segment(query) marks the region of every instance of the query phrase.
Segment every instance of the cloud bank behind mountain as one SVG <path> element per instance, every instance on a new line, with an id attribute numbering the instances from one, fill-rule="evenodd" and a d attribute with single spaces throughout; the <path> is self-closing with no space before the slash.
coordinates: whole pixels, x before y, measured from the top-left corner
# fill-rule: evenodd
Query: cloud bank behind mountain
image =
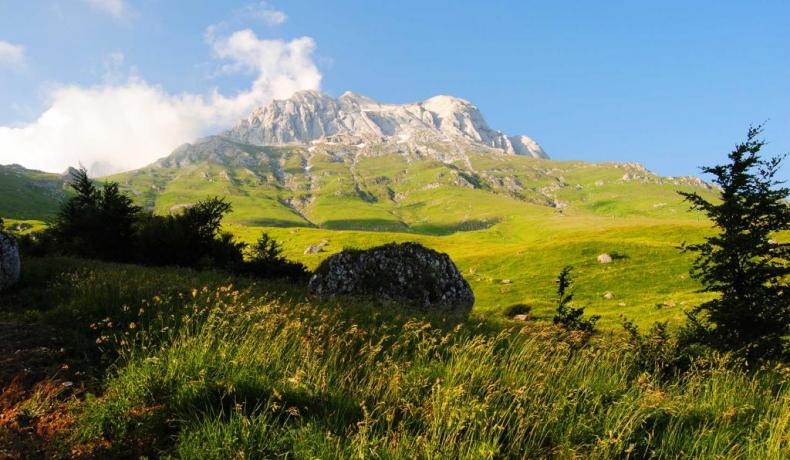
<path id="1" fill-rule="evenodd" d="M 174 94 L 132 72 L 124 77 L 119 84 L 116 77 L 96 86 L 59 85 L 48 93 L 48 107 L 35 121 L 17 126 L 0 126 L 0 164 L 19 163 L 26 167 L 55 172 L 64 171 L 67 167 L 82 164 L 94 175 L 102 175 L 141 167 L 167 154 L 178 145 L 223 127 L 231 126 L 255 108 L 277 98 L 287 98 L 297 91 L 319 89 L 322 77 L 313 56 L 316 45 L 311 37 L 302 37 L 291 40 L 261 39 L 253 31 L 246 29 L 220 36 L 210 27 L 205 38 L 224 74 L 253 74 L 249 87 L 232 95 L 225 95 L 216 90 L 203 94 L 182 93 Z M 118 61 L 123 56 L 115 55 L 114 60 Z"/>

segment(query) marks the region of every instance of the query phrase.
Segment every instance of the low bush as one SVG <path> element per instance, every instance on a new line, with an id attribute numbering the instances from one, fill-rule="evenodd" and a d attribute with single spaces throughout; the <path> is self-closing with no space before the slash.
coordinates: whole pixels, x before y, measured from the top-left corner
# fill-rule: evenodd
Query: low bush
<path id="1" fill-rule="evenodd" d="M 573 296 L 571 289 L 573 282 L 571 276 L 572 266 L 566 266 L 561 271 L 557 279 L 557 308 L 555 316 L 553 318 L 553 323 L 561 325 L 567 329 L 590 333 L 594 332 L 596 323 L 600 318 L 599 314 L 588 317 L 584 317 L 584 307 L 576 307 L 572 306 Z"/>
<path id="2" fill-rule="evenodd" d="M 310 274 L 309 270 L 301 263 L 289 261 L 282 254 L 282 248 L 280 243 L 270 237 L 267 233 L 263 233 L 256 243 L 248 248 L 248 256 L 242 265 L 240 265 L 238 270 L 240 273 L 262 278 L 285 278 L 295 281 L 306 281 Z"/>

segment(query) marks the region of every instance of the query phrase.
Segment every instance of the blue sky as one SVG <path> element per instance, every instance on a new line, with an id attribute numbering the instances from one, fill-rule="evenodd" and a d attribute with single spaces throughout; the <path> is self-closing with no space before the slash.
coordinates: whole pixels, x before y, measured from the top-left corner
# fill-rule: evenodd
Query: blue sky
<path id="1" fill-rule="evenodd" d="M 768 153 L 790 152 L 790 1 L 673 1 L 651 2 L 624 1 L 484 2 L 460 1 L 316 1 L 242 2 L 139 0 L 0 0 L 0 163 L 16 162 L 53 171 L 77 160 L 108 170 L 139 166 L 166 153 L 172 144 L 225 127 L 250 107 L 298 88 L 317 86 L 335 96 L 349 89 L 386 102 L 411 102 L 442 93 L 462 97 L 477 104 L 491 126 L 510 134 L 527 134 L 539 141 L 553 158 L 599 161 L 638 161 L 664 175 L 696 174 L 698 165 L 721 162 L 733 144 L 742 139 L 749 123 L 768 120 L 765 136 L 770 142 Z M 790 178 L 790 166 L 782 174 Z"/>

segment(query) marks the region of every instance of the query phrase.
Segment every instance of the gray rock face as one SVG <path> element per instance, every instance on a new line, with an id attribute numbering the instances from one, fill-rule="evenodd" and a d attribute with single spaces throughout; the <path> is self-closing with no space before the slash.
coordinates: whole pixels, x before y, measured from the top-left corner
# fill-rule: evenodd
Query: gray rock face
<path id="1" fill-rule="evenodd" d="M 289 99 L 273 101 L 257 109 L 246 119 L 224 134 L 226 138 L 246 144 L 259 146 L 291 144 L 304 144 L 323 141 L 350 144 L 392 142 L 419 145 L 422 140 L 465 142 L 469 144 L 497 149 L 507 153 L 538 158 L 549 158 L 544 150 L 532 139 L 527 136 L 508 136 L 489 127 L 478 108 L 468 101 L 455 97 L 439 95 L 420 102 L 405 104 L 383 104 L 363 95 L 347 92 L 336 99 L 317 91 L 299 91 Z"/>
<path id="2" fill-rule="evenodd" d="M 0 233 L 0 291 L 12 286 L 18 282 L 20 275 L 20 262 L 18 246 L 16 240 L 11 236 L 4 233 Z"/>
<path id="3" fill-rule="evenodd" d="M 448 255 L 427 248 L 417 243 L 392 243 L 367 250 L 345 250 L 326 259 L 316 270 L 309 283 L 310 292 L 319 296 L 348 295 L 357 295 L 388 299 L 425 309 L 465 315 L 470 314 L 474 301 L 474 295 L 470 287 Z"/>

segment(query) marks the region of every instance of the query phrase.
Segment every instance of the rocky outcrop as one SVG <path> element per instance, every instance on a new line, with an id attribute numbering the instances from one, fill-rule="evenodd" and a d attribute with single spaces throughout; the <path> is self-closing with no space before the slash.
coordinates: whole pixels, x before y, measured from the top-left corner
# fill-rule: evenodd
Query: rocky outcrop
<path id="1" fill-rule="evenodd" d="M 356 295 L 399 302 L 424 309 L 468 316 L 474 303 L 474 295 L 470 287 L 448 255 L 427 248 L 417 243 L 392 243 L 367 250 L 345 250 L 326 259 L 316 270 L 309 283 L 310 293 L 324 297 L 339 295 Z"/>
<path id="2" fill-rule="evenodd" d="M 20 275 L 20 262 L 18 245 L 13 236 L 0 232 L 0 291 L 12 286 L 18 282 Z"/>
<path id="3" fill-rule="evenodd" d="M 389 142 L 408 145 L 412 143 L 424 145 L 426 140 L 462 142 L 501 150 L 507 153 L 542 158 L 549 158 L 541 147 L 532 139 L 526 136 L 508 136 L 489 127 L 478 108 L 468 101 L 455 97 L 439 95 L 420 102 L 405 104 L 382 104 L 368 97 L 348 92 L 335 99 L 318 91 L 299 91 L 289 99 L 273 101 L 257 109 L 246 119 L 223 135 L 227 138 L 239 142 L 258 146 L 292 144 L 306 144 L 317 141 L 348 144 Z"/>

